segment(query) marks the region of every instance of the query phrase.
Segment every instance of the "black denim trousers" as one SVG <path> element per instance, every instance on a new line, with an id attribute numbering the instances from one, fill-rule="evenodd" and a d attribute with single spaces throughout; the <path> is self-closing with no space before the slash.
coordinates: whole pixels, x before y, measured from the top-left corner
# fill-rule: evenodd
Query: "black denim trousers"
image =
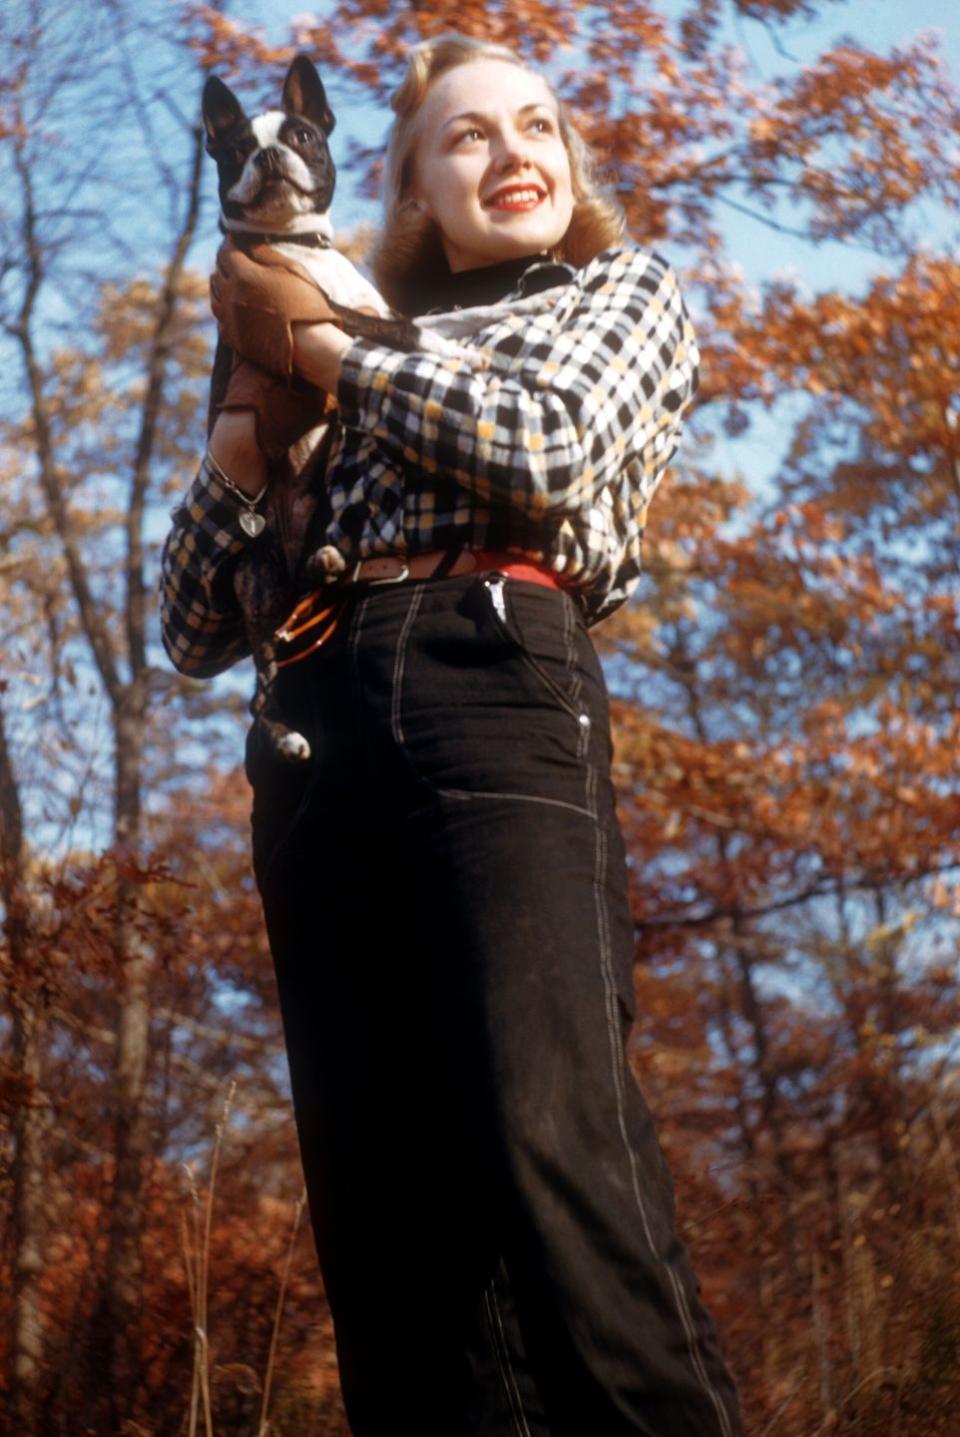
<path id="1" fill-rule="evenodd" d="M 736 1395 L 674 1220 L 672 1188 L 647 1108 L 624 1057 L 633 1011 L 633 947 L 623 846 L 615 815 L 607 692 L 593 645 L 570 595 L 492 573 L 357 589 L 328 645 L 280 674 L 280 709 L 312 744 L 310 764 L 288 767 L 251 742 L 254 862 L 275 964 L 310 1211 L 334 1323 L 343 1394 L 355 1437 L 392 1437 L 399 1423 L 426 1437 L 739 1437 Z"/>

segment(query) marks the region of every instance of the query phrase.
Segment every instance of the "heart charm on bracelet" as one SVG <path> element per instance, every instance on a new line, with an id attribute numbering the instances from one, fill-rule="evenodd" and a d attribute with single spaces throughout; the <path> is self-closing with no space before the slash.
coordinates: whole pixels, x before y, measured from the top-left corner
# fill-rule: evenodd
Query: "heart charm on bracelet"
<path id="1" fill-rule="evenodd" d="M 250 537 L 255 539 L 263 530 L 266 522 L 263 515 L 250 509 L 243 512 L 239 517 L 240 528 Z"/>

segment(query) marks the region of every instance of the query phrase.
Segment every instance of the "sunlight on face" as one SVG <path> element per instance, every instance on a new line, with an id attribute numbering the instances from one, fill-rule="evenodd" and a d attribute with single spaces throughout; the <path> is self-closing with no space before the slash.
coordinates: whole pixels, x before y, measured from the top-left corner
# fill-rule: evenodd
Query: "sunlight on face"
<path id="1" fill-rule="evenodd" d="M 556 102 L 542 77 L 509 62 L 486 59 L 466 63 L 444 73 L 433 82 L 417 117 L 410 195 L 438 225 L 448 263 L 453 271 L 480 267 L 542 251 L 557 243 L 569 227 L 573 206 L 570 161 L 560 133 Z"/>

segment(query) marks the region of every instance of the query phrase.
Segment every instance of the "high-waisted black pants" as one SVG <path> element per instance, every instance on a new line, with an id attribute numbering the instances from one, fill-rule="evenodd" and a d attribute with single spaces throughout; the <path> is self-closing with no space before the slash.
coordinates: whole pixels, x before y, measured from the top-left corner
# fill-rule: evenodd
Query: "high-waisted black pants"
<path id="1" fill-rule="evenodd" d="M 254 788 L 254 860 L 275 964 L 312 1220 L 335 1329 L 343 1393 L 355 1437 L 391 1437 L 401 1425 L 425 1437 L 740 1437 L 735 1393 L 674 1221 L 671 1182 L 624 1050 L 633 1010 L 633 947 L 624 855 L 609 775 L 609 712 L 602 671 L 574 600 L 558 591 L 489 574 L 357 589 L 328 645 L 280 674 L 283 715 L 310 738 L 314 758 L 301 767 L 268 756 L 254 734 L 247 765 Z"/>

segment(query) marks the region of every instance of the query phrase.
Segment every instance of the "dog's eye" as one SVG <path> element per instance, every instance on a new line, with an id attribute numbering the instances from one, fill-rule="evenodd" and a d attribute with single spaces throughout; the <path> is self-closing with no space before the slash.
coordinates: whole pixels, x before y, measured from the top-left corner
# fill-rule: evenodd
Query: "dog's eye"
<path id="1" fill-rule="evenodd" d="M 314 138 L 312 132 L 303 127 L 299 127 L 293 131 L 293 137 L 299 144 L 309 144 Z"/>

